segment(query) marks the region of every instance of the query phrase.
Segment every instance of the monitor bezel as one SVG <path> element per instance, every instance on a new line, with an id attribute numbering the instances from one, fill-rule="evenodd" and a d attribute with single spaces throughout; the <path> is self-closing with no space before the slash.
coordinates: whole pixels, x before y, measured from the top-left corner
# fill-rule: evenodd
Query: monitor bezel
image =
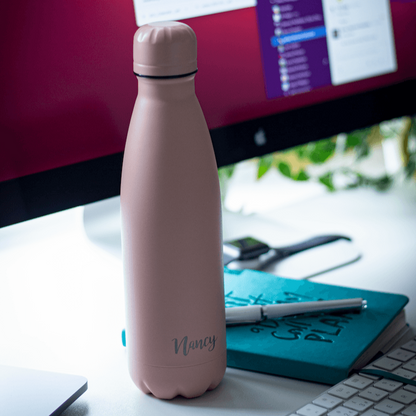
<path id="1" fill-rule="evenodd" d="M 405 99 L 416 95 L 416 80 L 408 80 L 401 83 L 293 110 L 246 121 L 240 123 L 210 130 L 218 168 L 306 143 L 330 137 L 337 134 L 371 126 L 387 120 L 407 115 L 411 116 L 416 114 L 416 100 Z M 0 228 L 56 212 L 87 204 L 119 195 L 123 155 L 118 153 L 17 178 L 0 183 Z M 261 128 L 264 132 L 266 140 L 262 145 L 257 144 L 253 137 Z"/>

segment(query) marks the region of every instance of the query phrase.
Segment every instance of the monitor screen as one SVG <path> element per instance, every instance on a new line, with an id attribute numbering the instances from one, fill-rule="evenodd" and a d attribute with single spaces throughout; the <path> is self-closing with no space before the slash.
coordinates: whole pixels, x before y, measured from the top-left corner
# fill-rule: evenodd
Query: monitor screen
<path id="1" fill-rule="evenodd" d="M 18 0 L 0 5 L 2 63 L 0 70 L 0 227 L 53 212 L 117 195 L 119 191 L 122 156 L 130 118 L 137 93 L 137 81 L 132 71 L 132 38 L 138 26 L 157 20 L 180 20 L 192 27 L 198 38 L 198 72 L 196 76 L 196 92 L 210 129 L 218 167 L 374 124 L 398 116 L 416 113 L 415 100 L 407 100 L 406 96 L 414 97 L 416 72 L 416 3 L 407 1 L 369 0 L 265 0 L 191 1 L 145 0 L 106 2 L 96 0 L 67 2 Z"/>

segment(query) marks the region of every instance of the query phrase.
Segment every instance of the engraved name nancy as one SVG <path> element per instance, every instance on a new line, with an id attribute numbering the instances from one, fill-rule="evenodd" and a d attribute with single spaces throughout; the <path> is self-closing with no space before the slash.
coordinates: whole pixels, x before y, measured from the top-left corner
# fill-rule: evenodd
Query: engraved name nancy
<path id="1" fill-rule="evenodd" d="M 209 352 L 213 351 L 215 347 L 215 344 L 219 337 L 213 336 L 208 336 L 203 339 L 197 340 L 193 340 L 188 342 L 188 336 L 183 337 L 180 343 L 177 338 L 173 338 L 175 354 L 182 352 L 184 356 L 187 356 L 191 350 L 195 350 L 199 349 L 201 350 L 207 348 Z"/>

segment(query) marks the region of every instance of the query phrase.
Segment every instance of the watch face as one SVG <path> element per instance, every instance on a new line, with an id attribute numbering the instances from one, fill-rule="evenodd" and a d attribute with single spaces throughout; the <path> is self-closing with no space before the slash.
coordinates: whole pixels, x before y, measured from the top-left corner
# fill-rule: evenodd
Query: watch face
<path id="1" fill-rule="evenodd" d="M 245 237 L 245 238 L 234 240 L 227 243 L 239 249 L 240 253 L 239 258 L 240 260 L 244 260 L 256 258 L 270 250 L 270 247 L 266 244 L 254 238 L 250 237 Z"/>

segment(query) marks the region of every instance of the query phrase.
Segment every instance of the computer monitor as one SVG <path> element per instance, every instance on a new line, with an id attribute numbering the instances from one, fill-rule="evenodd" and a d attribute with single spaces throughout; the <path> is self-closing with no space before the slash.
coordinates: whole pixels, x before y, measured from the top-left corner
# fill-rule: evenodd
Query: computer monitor
<path id="1" fill-rule="evenodd" d="M 370 125 L 400 116 L 416 114 L 416 3 L 407 1 L 369 0 L 306 0 L 152 1 L 134 0 L 70 2 L 16 0 L 1 5 L 0 39 L 2 58 L 0 72 L 0 227 L 118 195 L 124 145 L 134 101 L 137 94 L 137 81 L 132 71 L 132 39 L 138 25 L 157 20 L 180 20 L 193 27 L 198 39 L 198 73 L 196 77 L 196 92 L 208 123 L 219 167 Z"/>

